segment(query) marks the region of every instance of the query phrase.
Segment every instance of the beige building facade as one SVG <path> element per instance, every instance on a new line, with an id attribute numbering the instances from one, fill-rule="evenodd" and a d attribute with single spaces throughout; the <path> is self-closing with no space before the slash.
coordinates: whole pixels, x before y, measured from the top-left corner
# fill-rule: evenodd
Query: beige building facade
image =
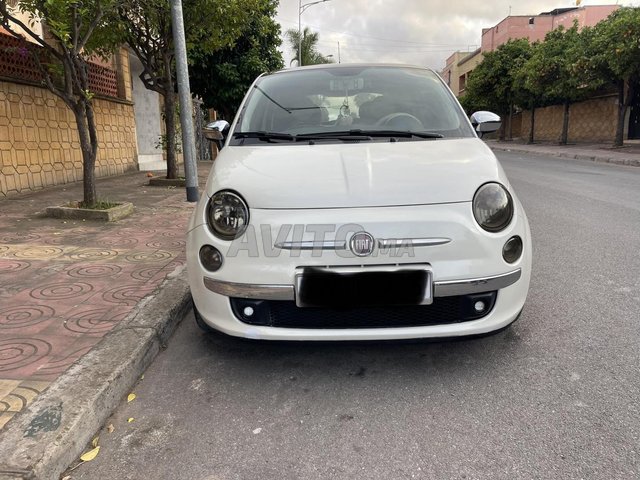
<path id="1" fill-rule="evenodd" d="M 451 89 L 454 94 L 459 97 L 465 93 L 466 85 L 470 75 L 473 71 L 482 61 L 483 57 L 480 48 L 472 52 L 461 52 L 463 51 L 454 52 L 451 56 L 447 58 L 445 68 L 439 74 Z"/>

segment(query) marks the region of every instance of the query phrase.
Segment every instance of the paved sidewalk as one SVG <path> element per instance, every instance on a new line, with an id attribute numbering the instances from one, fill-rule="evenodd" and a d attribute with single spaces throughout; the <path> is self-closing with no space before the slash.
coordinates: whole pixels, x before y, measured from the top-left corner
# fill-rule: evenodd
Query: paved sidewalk
<path id="1" fill-rule="evenodd" d="M 640 166 L 640 142 L 636 141 L 630 141 L 620 148 L 615 148 L 608 144 L 572 144 L 564 146 L 555 144 L 542 143 L 526 144 L 515 142 L 502 142 L 494 140 L 488 140 L 487 144 L 494 150 L 528 153 L 556 157 L 595 161 L 601 163 L 609 163 L 621 165 L 636 166 Z"/>
<path id="2" fill-rule="evenodd" d="M 0 200 L 0 428 L 27 405 L 53 381 L 97 344 L 104 335 L 125 318 L 173 272 L 185 265 L 185 229 L 194 205 L 186 202 L 184 188 L 147 187 L 148 177 L 139 172 L 122 176 L 99 180 L 97 186 L 99 198 L 115 201 L 131 201 L 137 209 L 132 216 L 114 223 L 108 223 L 44 218 L 41 214 L 45 207 L 82 199 L 82 185 L 76 184 Z M 200 187 L 204 185 L 211 163 L 199 163 Z"/>

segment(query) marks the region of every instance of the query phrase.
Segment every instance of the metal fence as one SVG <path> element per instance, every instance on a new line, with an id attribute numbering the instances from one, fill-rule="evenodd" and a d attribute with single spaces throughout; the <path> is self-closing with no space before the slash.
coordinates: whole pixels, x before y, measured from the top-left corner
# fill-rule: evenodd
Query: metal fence
<path id="1" fill-rule="evenodd" d="M 208 112 L 203 107 L 203 100 L 194 97 L 193 102 L 194 127 L 195 133 L 195 137 L 197 160 L 202 161 L 209 161 L 212 159 L 210 142 L 204 137 L 203 130 L 204 127 L 208 121 Z"/>

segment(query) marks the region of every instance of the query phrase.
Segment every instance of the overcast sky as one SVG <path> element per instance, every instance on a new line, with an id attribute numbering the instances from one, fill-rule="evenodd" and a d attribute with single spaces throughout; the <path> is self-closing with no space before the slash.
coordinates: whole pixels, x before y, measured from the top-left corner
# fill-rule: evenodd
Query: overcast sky
<path id="1" fill-rule="evenodd" d="M 482 28 L 493 26 L 509 14 L 518 15 L 531 15 L 561 7 L 573 6 L 576 1 L 548 0 L 519 1 L 511 0 L 331 0 L 310 7 L 302 14 L 302 27 L 307 26 L 320 34 L 319 49 L 324 55 L 333 55 L 337 62 L 339 41 L 342 62 L 376 62 L 407 63 L 425 66 L 438 70 L 443 68 L 447 57 L 456 50 L 472 51 L 479 46 Z M 290 28 L 298 29 L 298 0 L 281 0 L 276 20 L 280 22 L 283 33 Z M 291 60 L 292 53 L 286 42 L 281 47 L 287 66 Z M 604 0 L 596 1 L 584 0 L 581 5 L 599 5 L 617 2 Z M 639 6 L 640 1 L 620 0 L 619 4 Z M 302 0 L 303 5 L 314 0 Z"/>

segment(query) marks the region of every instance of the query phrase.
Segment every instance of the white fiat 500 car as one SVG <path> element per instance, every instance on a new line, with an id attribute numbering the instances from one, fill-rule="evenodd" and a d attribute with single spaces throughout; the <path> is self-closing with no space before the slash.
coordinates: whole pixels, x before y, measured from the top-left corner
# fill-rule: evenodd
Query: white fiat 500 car
<path id="1" fill-rule="evenodd" d="M 214 163 L 203 195 L 189 223 L 187 241 L 188 274 L 198 324 L 204 328 L 253 339 L 292 340 L 367 340 L 478 335 L 502 329 L 518 319 L 528 293 L 531 268 L 531 240 L 527 217 L 498 160 L 476 133 L 497 130 L 501 119 L 488 112 L 477 112 L 469 121 L 454 96 L 434 72 L 423 68 L 393 65 L 337 65 L 333 64 L 287 70 L 259 77 L 249 90 L 232 125 L 220 120 L 208 126 L 210 137 L 225 145 Z"/>

